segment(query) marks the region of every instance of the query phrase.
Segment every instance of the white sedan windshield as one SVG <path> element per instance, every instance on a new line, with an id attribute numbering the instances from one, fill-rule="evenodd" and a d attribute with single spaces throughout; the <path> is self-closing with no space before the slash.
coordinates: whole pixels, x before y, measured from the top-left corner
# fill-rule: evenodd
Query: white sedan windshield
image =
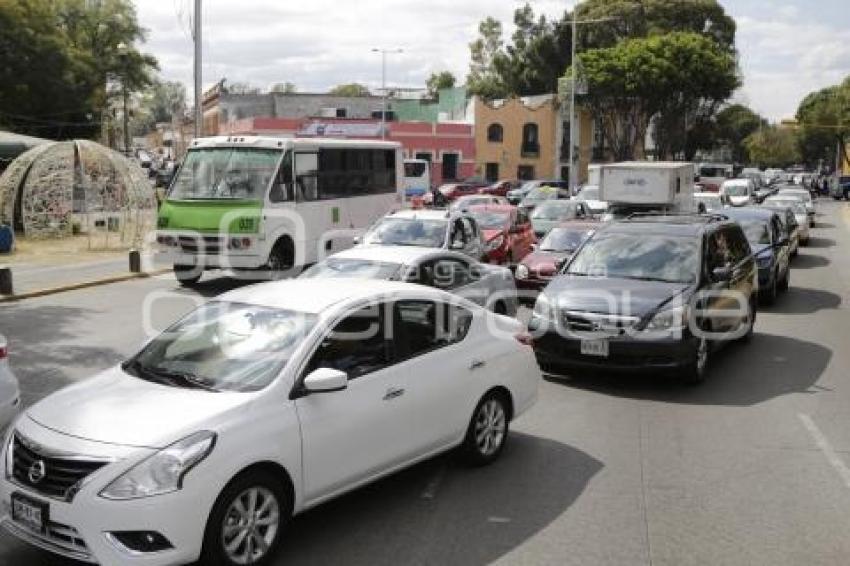
<path id="1" fill-rule="evenodd" d="M 364 242 L 369 245 L 394 245 L 443 248 L 446 238 L 447 220 L 426 220 L 414 218 L 398 218 L 388 217 L 383 219 L 366 234 Z"/>

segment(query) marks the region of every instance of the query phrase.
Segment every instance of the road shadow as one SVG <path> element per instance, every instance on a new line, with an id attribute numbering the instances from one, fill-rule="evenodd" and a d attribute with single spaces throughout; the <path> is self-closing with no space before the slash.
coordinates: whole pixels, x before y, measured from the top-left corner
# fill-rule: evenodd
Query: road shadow
<path id="1" fill-rule="evenodd" d="M 568 376 L 547 376 L 546 381 L 619 397 L 681 404 L 731 406 L 749 406 L 765 402 L 779 396 L 797 393 L 817 394 L 820 390 L 815 385 L 832 357 L 832 351 L 816 343 L 783 336 L 757 333 L 749 344 L 730 343 L 712 353 L 707 380 L 698 386 L 684 385 L 674 377 L 651 374 L 614 374 L 609 372 L 575 373 Z"/>
<path id="2" fill-rule="evenodd" d="M 798 256 L 792 259 L 791 264 L 792 269 L 813 269 L 827 266 L 831 263 L 829 259 L 822 256 L 809 253 L 800 253 Z"/>
<path id="3" fill-rule="evenodd" d="M 123 354 L 111 348 L 83 345 L 78 343 L 81 337 L 79 329 L 85 326 L 85 319 L 97 312 L 90 309 L 57 305 L 36 305 L 25 302 L 9 303 L 0 307 L 0 331 L 9 341 L 9 362 L 20 383 L 24 403 L 28 404 L 70 383 L 79 378 L 115 364 L 123 359 Z"/>
<path id="4" fill-rule="evenodd" d="M 775 314 L 812 314 L 822 310 L 838 309 L 842 302 L 842 297 L 832 292 L 817 289 L 792 287 L 787 292 L 779 295 L 773 305 L 759 307 L 760 311 Z"/>
<path id="5" fill-rule="evenodd" d="M 807 243 L 806 248 L 811 248 L 820 249 L 832 247 L 836 245 L 836 241 L 834 239 L 817 236 L 810 236 Z"/>
<path id="6" fill-rule="evenodd" d="M 349 566 L 446 565 L 482 566 L 490 564 L 525 542 L 566 511 L 582 493 L 593 476 L 602 469 L 603 464 L 582 451 L 554 441 L 514 432 L 499 462 L 484 468 L 467 468 L 448 455 L 438 457 L 296 517 L 288 530 L 282 551 L 273 565 L 345 564 Z"/>

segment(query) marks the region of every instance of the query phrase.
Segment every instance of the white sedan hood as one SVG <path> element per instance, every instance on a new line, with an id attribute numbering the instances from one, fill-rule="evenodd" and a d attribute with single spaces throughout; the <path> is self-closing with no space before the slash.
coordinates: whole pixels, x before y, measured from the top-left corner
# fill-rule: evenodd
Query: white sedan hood
<path id="1" fill-rule="evenodd" d="M 63 389 L 47 397 L 27 410 L 28 416 L 41 425 L 55 431 L 87 440 L 129 446 L 161 448 L 197 430 L 210 430 L 225 413 L 249 403 L 253 396 L 245 393 L 216 392 L 167 386 L 149 382 L 128 375 L 118 366 L 89 379 Z"/>

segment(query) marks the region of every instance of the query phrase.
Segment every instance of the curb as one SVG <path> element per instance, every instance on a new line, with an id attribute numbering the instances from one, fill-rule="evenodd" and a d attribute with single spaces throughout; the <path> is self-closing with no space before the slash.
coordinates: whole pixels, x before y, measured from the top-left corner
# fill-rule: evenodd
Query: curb
<path id="1" fill-rule="evenodd" d="M 148 272 L 125 274 L 82 282 L 69 284 L 53 287 L 12 295 L 0 295 L 0 304 L 10 302 L 56 294 L 69 291 L 82 289 L 137 279 L 143 279 L 171 272 L 171 268 L 165 268 Z"/>

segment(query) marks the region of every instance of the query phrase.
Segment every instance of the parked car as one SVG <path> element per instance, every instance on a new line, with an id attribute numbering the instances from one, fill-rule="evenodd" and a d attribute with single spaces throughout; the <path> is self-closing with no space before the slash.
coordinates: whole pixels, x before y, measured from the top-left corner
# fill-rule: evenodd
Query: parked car
<path id="1" fill-rule="evenodd" d="M 479 188 L 479 193 L 497 196 L 506 197 L 508 192 L 519 187 L 520 183 L 514 180 L 500 180 L 486 187 Z"/>
<path id="2" fill-rule="evenodd" d="M 517 307 L 516 288 L 511 271 L 507 268 L 478 262 L 462 254 L 445 250 L 398 246 L 355 247 L 338 253 L 312 266 L 298 277 L 308 279 L 351 278 L 409 282 L 432 287 L 455 294 L 500 314 L 515 315 Z"/>
<path id="3" fill-rule="evenodd" d="M 533 244 L 536 242 L 531 223 L 524 211 L 510 205 L 488 205 L 472 207 L 468 211 L 468 215 L 474 219 L 482 231 L 484 242 L 484 260 L 490 263 L 513 266 L 531 252 Z"/>
<path id="4" fill-rule="evenodd" d="M 850 176 L 839 176 L 835 182 L 830 184 L 831 188 L 830 195 L 836 200 L 843 198 L 846 200 L 850 200 Z"/>
<path id="5" fill-rule="evenodd" d="M 507 195 L 506 195 L 510 203 L 518 206 L 528 193 L 534 189 L 543 186 L 550 186 L 565 189 L 569 188 L 568 182 L 556 180 L 535 180 L 525 182 L 518 188 L 508 191 Z"/>
<path id="6" fill-rule="evenodd" d="M 544 185 L 533 189 L 520 201 L 519 207 L 530 214 L 534 210 L 536 206 L 546 201 L 558 199 L 568 200 L 570 197 L 568 189 L 548 185 Z"/>
<path id="7" fill-rule="evenodd" d="M 9 364 L 9 350 L 8 343 L 5 337 L 0 334 L 0 431 L 4 430 L 18 412 L 21 403 L 20 396 L 19 383 L 12 370 Z"/>
<path id="8" fill-rule="evenodd" d="M 787 208 L 777 212 L 782 226 L 783 233 L 789 241 L 789 257 L 794 259 L 798 254 L 800 243 L 800 229 L 796 218 L 792 210 Z"/>
<path id="9" fill-rule="evenodd" d="M 785 224 L 790 225 L 792 216 L 797 229 L 796 236 L 800 246 L 807 246 L 810 236 L 810 230 L 808 214 L 804 204 L 799 200 L 795 198 L 788 198 L 780 195 L 778 196 L 770 197 L 763 202 L 762 206 L 780 211 L 784 216 Z M 794 234 L 789 234 L 790 238 Z M 792 253 L 796 251 L 792 248 Z"/>
<path id="10" fill-rule="evenodd" d="M 728 196 L 719 192 L 695 192 L 694 197 L 699 212 L 717 212 L 731 205 L 731 203 Z"/>
<path id="11" fill-rule="evenodd" d="M 600 215 L 605 213 L 608 207 L 608 203 L 600 200 L 600 191 L 598 186 L 592 185 L 585 185 L 574 198 L 579 201 L 586 203 L 593 215 Z"/>
<path id="12" fill-rule="evenodd" d="M 575 252 L 585 240 L 593 234 L 600 224 L 595 221 L 584 219 L 564 222 L 552 228 L 536 247 L 533 252 L 525 257 L 516 268 L 515 275 L 517 287 L 524 290 L 539 291 L 548 284 L 558 270 Z"/>
<path id="13" fill-rule="evenodd" d="M 755 187 L 753 182 L 748 179 L 731 179 L 723 182 L 720 189 L 720 193 L 728 198 L 732 206 L 746 206 L 755 202 Z"/>
<path id="14" fill-rule="evenodd" d="M 362 246 L 414 246 L 457 251 L 477 260 L 484 256 L 484 244 L 479 226 L 473 217 L 463 214 L 455 214 L 441 210 L 403 210 L 385 215 L 373 225 L 362 238 L 357 238 L 354 242 Z"/>
<path id="15" fill-rule="evenodd" d="M 546 236 L 550 229 L 568 220 L 580 220 L 589 219 L 593 216 L 589 208 L 585 202 L 574 200 L 560 200 L 548 200 L 538 205 L 533 211 L 530 216 L 535 234 L 539 240 Z"/>
<path id="16" fill-rule="evenodd" d="M 488 464 L 498 459 L 508 437 L 510 422 L 534 405 L 541 377 L 527 333 L 519 321 L 491 313 L 450 293 L 399 282 L 306 279 L 267 283 L 229 292 L 200 307 L 155 338 L 124 363 L 46 397 L 17 419 L 1 454 L 8 471 L 0 480 L 5 529 L 24 541 L 67 557 L 103 564 L 268 564 L 278 549 L 291 516 L 438 453 L 457 448 L 472 465 Z"/>
<path id="17" fill-rule="evenodd" d="M 497 196 L 481 194 L 463 196 L 452 202 L 451 206 L 449 208 L 450 211 L 460 213 L 474 206 L 483 205 L 509 205 L 509 204 L 506 198 Z"/>
<path id="18" fill-rule="evenodd" d="M 780 216 L 776 211 L 759 208 L 749 207 L 724 210 L 724 215 L 740 224 L 755 255 L 758 268 L 758 288 L 761 301 L 767 304 L 775 303 L 780 291 L 786 291 L 790 284 L 790 269 L 791 243 L 786 232 L 785 226 Z"/>
<path id="19" fill-rule="evenodd" d="M 529 328 L 535 336 L 535 347 L 538 360 L 544 371 L 559 373 L 570 368 L 597 368 L 619 370 L 640 369 L 675 373 L 691 384 L 705 379 L 713 346 L 719 341 L 748 338 L 752 333 L 756 315 L 755 263 L 746 237 L 738 224 L 718 217 L 693 215 L 645 217 L 609 223 L 602 226 L 583 244 L 561 272 L 538 296 Z M 704 310 L 728 307 L 731 302 L 740 305 L 739 310 L 720 318 L 704 316 Z"/>
<path id="20" fill-rule="evenodd" d="M 811 227 L 815 227 L 816 217 L 816 213 L 815 204 L 810 192 L 802 187 L 780 187 L 775 196 L 782 197 L 788 197 L 797 199 L 804 205 L 807 216 L 807 221 L 803 224 L 807 224 Z"/>

